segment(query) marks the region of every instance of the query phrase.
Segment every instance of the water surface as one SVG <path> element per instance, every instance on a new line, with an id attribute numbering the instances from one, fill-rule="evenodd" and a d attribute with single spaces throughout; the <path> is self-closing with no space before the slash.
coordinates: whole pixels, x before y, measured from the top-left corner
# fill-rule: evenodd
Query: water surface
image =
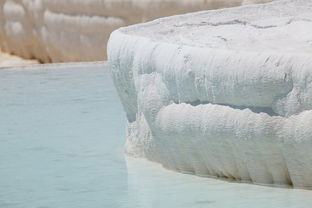
<path id="1" fill-rule="evenodd" d="M 165 170 L 158 165 L 139 159 L 125 158 L 123 152 L 123 146 L 125 135 L 125 117 L 122 108 L 105 64 L 97 63 L 93 64 L 45 65 L 38 66 L 33 69 L 25 68 L 4 69 L 0 70 L 0 208 L 98 208 L 113 207 L 120 208 L 199 207 L 228 208 L 226 207 L 249 208 L 253 207 L 260 208 L 308 208 L 312 207 L 312 191 L 268 187 L 246 184 L 231 183 L 224 181 L 181 174 Z"/>

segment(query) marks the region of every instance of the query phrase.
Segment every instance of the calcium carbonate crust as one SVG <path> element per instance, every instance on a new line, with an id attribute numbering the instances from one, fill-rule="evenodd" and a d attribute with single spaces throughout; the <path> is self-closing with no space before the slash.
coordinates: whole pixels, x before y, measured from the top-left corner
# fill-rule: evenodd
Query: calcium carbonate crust
<path id="1" fill-rule="evenodd" d="M 108 52 L 112 75 L 128 119 L 126 152 L 133 156 L 142 157 L 161 163 L 164 167 L 181 172 L 195 174 L 201 176 L 212 176 L 223 177 L 262 184 L 292 185 L 296 187 L 312 188 L 312 55 L 311 33 L 312 29 L 312 2 L 308 0 L 286 0 L 262 5 L 245 6 L 238 8 L 202 12 L 160 19 L 153 22 L 122 28 L 112 33 L 109 41 Z"/>
<path id="2" fill-rule="evenodd" d="M 235 6 L 247 3 L 259 2 L 259 0 L 244 1 L 242 0 L 0 0 L 0 47 L 4 52 L 11 53 L 26 58 L 34 58 L 39 60 L 44 63 L 50 62 L 77 61 L 97 61 L 106 59 L 106 46 L 110 33 L 114 30 L 120 27 L 153 19 L 165 16 L 199 10 Z M 263 2 L 269 0 L 260 0 Z"/>

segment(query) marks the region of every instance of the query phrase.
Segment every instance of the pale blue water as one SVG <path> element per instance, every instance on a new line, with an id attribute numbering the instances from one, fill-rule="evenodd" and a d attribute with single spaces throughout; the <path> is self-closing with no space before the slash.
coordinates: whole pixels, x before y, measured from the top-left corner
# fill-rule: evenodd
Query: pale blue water
<path id="1" fill-rule="evenodd" d="M 110 78 L 107 67 L 103 64 L 84 64 L 80 66 L 74 64 L 68 67 L 64 65 L 38 66 L 36 70 L 22 69 L 0 69 L 0 208 L 101 208 L 110 207 L 133 208 L 140 207 L 144 208 L 153 207 L 202 207 L 225 208 L 230 207 L 245 208 L 279 208 L 308 208 L 312 207 L 312 191 L 267 187 L 254 185 L 233 183 L 212 179 L 180 174 L 165 170 L 156 164 L 137 159 L 125 158 L 123 152 L 123 146 L 125 135 L 125 116 Z"/>

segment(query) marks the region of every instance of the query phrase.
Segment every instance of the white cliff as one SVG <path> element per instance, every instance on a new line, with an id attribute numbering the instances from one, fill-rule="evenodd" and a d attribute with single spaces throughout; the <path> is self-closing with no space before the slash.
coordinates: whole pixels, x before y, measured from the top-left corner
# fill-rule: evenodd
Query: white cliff
<path id="1" fill-rule="evenodd" d="M 248 3 L 259 2 L 259 0 L 245 1 L 243 0 L 2 0 L 0 3 L 0 48 L 5 52 L 15 54 L 28 59 L 35 58 L 45 63 L 49 62 L 78 61 L 96 61 L 106 59 L 106 44 L 110 34 L 114 30 L 120 27 L 161 17 L 193 11 L 235 6 Z M 269 0 L 260 0 L 262 3 Z"/>
<path id="2" fill-rule="evenodd" d="M 263 184 L 288 184 L 297 187 L 312 187 L 312 56 L 312 0 L 283 0 L 261 5 L 251 5 L 229 9 L 201 12 L 165 18 L 146 23 L 123 28 L 113 32 L 108 43 L 108 56 L 114 81 L 128 118 L 126 152 L 131 155 L 144 158 L 161 163 L 164 167 L 181 172 L 195 174 L 201 176 L 216 176 Z"/>

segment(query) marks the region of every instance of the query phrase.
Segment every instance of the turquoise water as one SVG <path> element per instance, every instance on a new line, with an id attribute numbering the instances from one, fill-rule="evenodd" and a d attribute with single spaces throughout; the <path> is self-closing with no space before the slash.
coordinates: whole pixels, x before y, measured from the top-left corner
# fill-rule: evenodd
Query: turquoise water
<path id="1" fill-rule="evenodd" d="M 105 64 L 97 64 L 37 66 L 34 71 L 27 68 L 4 69 L 0 70 L 0 208 L 98 208 L 110 207 L 133 208 L 140 207 L 144 208 L 153 207 L 202 207 L 225 208 L 229 207 L 246 208 L 254 207 L 259 208 L 289 208 L 312 207 L 312 191 L 269 187 L 246 184 L 242 184 L 181 174 L 165 170 L 158 165 L 144 160 L 124 157 L 123 146 L 125 135 L 125 117 Z"/>

